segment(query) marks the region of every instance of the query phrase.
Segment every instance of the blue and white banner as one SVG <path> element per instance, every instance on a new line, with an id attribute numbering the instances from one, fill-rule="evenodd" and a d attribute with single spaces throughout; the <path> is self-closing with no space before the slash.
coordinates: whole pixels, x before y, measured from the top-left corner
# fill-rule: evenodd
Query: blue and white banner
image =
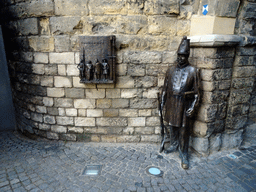
<path id="1" fill-rule="evenodd" d="M 203 5 L 203 7 L 202 11 L 203 15 L 206 15 L 208 12 L 208 3 L 207 5 Z"/>

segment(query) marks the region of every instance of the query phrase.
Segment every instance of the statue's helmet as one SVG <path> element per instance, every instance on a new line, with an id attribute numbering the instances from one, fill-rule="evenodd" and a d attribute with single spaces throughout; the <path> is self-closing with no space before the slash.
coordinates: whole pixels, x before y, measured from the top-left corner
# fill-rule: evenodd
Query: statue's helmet
<path id="1" fill-rule="evenodd" d="M 189 56 L 190 52 L 190 39 L 187 39 L 187 36 L 184 36 L 182 39 L 180 44 L 178 50 L 177 54 L 180 55 L 185 55 Z"/>

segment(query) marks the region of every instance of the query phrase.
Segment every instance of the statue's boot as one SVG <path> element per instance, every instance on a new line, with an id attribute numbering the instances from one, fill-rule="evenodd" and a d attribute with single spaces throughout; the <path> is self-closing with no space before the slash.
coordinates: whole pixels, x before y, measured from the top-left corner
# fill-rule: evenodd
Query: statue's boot
<path id="1" fill-rule="evenodd" d="M 187 154 L 183 154 L 181 160 L 181 167 L 184 169 L 188 169 L 189 168 L 188 155 Z"/>
<path id="2" fill-rule="evenodd" d="M 166 154 L 177 151 L 178 147 L 178 142 L 173 142 L 168 148 L 164 150 L 165 155 Z"/>

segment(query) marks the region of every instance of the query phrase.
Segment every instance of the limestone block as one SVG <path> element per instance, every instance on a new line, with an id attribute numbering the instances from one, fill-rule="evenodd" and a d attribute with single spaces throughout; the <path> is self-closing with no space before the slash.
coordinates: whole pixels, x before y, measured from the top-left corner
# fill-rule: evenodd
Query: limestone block
<path id="1" fill-rule="evenodd" d="M 36 112 L 41 113 L 46 113 L 47 111 L 46 112 L 46 107 L 42 106 L 36 106 Z"/>
<path id="2" fill-rule="evenodd" d="M 218 89 L 221 90 L 226 90 L 230 89 L 231 85 L 231 80 L 221 80 L 223 81 L 219 81 L 218 84 Z"/>
<path id="3" fill-rule="evenodd" d="M 252 91 L 252 89 L 250 88 L 246 88 L 242 89 L 232 90 L 230 94 L 230 104 L 234 104 L 233 105 L 237 104 L 248 103 L 250 99 L 250 95 Z"/>
<path id="4" fill-rule="evenodd" d="M 210 152 L 219 151 L 221 147 L 222 141 L 222 134 L 215 134 L 217 135 L 212 135 L 209 139 L 210 148 Z"/>
<path id="5" fill-rule="evenodd" d="M 143 92 L 143 97 L 146 98 L 157 98 L 158 95 L 157 95 L 159 92 L 158 88 L 153 88 L 151 89 L 146 90 L 148 91 Z"/>
<path id="6" fill-rule="evenodd" d="M 51 125 L 45 124 L 39 124 L 39 130 L 43 130 L 47 131 L 51 129 Z"/>
<path id="7" fill-rule="evenodd" d="M 155 87 L 157 84 L 157 77 L 151 76 L 143 76 L 145 77 L 140 77 L 136 78 L 135 85 L 135 87 L 139 87 L 137 88 L 141 87 L 146 88 Z"/>
<path id="8" fill-rule="evenodd" d="M 160 135 L 141 135 L 141 142 L 150 142 L 157 143 L 161 141 L 161 139 Z"/>
<path id="9" fill-rule="evenodd" d="M 127 108 L 129 105 L 129 100 L 127 99 L 113 99 L 112 104 L 112 108 Z"/>
<path id="10" fill-rule="evenodd" d="M 44 117 L 44 123 L 51 124 L 55 124 L 56 123 L 55 118 L 54 116 L 46 115 Z"/>
<path id="11" fill-rule="evenodd" d="M 126 63 L 141 64 L 157 64 L 161 63 L 162 58 L 161 53 L 157 52 L 150 52 L 146 51 L 142 52 L 137 52 L 131 51 L 129 52 L 125 52 L 124 55 L 124 61 L 128 62 Z"/>
<path id="12" fill-rule="evenodd" d="M 56 0 L 55 3 L 55 13 L 56 15 L 73 16 L 83 16 L 88 15 L 88 10 L 87 3 L 88 5 L 88 0 L 84 1 L 85 0 L 71 0 L 73 1 L 67 0 Z"/>
<path id="13" fill-rule="evenodd" d="M 51 127 L 51 131 L 55 132 L 56 133 L 66 133 L 67 131 L 67 127 L 63 126 L 56 125 L 52 125 Z"/>
<path id="14" fill-rule="evenodd" d="M 97 108 L 106 109 L 106 108 L 110 108 L 111 106 L 112 100 L 110 99 L 98 99 L 97 102 Z"/>
<path id="15" fill-rule="evenodd" d="M 128 122 L 126 118 L 110 118 L 104 117 L 102 118 L 97 118 L 96 121 L 96 125 L 99 126 L 103 126 L 101 127 L 107 126 L 116 127 L 123 126 L 127 126 L 128 124 Z"/>
<path id="16" fill-rule="evenodd" d="M 74 134 L 60 134 L 60 139 L 66 141 L 76 141 L 77 136 Z"/>
<path id="17" fill-rule="evenodd" d="M 73 127 L 68 127 L 68 132 L 71 133 L 81 133 L 79 134 L 83 133 L 84 129 L 83 131 L 83 128 Z"/>
<path id="18" fill-rule="evenodd" d="M 146 121 L 145 117 L 136 117 L 134 118 L 128 118 L 128 126 L 145 126 L 146 125 Z"/>
<path id="19" fill-rule="evenodd" d="M 255 57 L 251 56 L 236 56 L 235 58 L 234 65 L 235 67 L 242 66 L 249 66 L 254 65 L 254 63 Z"/>
<path id="20" fill-rule="evenodd" d="M 215 90 L 216 86 L 216 83 L 214 82 L 205 81 L 201 81 L 201 84 L 202 90 L 211 92 Z"/>
<path id="21" fill-rule="evenodd" d="M 158 34 L 165 35 L 172 35 L 172 36 L 176 35 L 177 29 L 177 19 L 174 17 L 168 17 L 160 15 L 161 16 L 149 16 L 148 19 L 149 24 L 148 31 L 151 34 L 160 35 Z"/>
<path id="22" fill-rule="evenodd" d="M 254 77 L 250 77 L 246 78 L 236 78 L 238 79 L 234 78 L 232 81 L 232 88 L 239 89 L 246 88 L 246 87 L 250 88 L 248 87 L 253 87 L 254 83 Z"/>
<path id="23" fill-rule="evenodd" d="M 255 48 L 253 47 L 238 47 L 237 50 L 236 54 L 240 56 L 255 56 Z"/>
<path id="24" fill-rule="evenodd" d="M 112 143 L 116 143 L 117 139 L 117 137 L 116 136 L 108 135 L 102 135 L 101 138 L 102 143 L 103 142 Z"/>
<path id="25" fill-rule="evenodd" d="M 54 98 L 54 106 L 57 107 L 73 107 L 73 100 L 68 98 Z"/>
<path id="26" fill-rule="evenodd" d="M 133 109 L 145 109 L 156 108 L 157 104 L 157 100 L 155 99 L 139 99 L 135 98 L 137 99 L 132 99 L 130 102 L 130 107 Z"/>
<path id="27" fill-rule="evenodd" d="M 193 137 L 192 140 L 192 145 L 193 149 L 197 151 L 199 153 L 203 155 L 208 155 L 209 153 L 209 139 L 207 138 Z"/>
<path id="28" fill-rule="evenodd" d="M 189 36 L 190 33 L 191 23 L 189 20 L 178 20 L 177 23 L 177 35 L 180 36 Z"/>
<path id="29" fill-rule="evenodd" d="M 219 17 L 213 16 L 203 16 L 193 15 L 191 19 L 191 25 L 190 34 L 191 36 L 195 35 L 199 35 L 218 34 L 234 34 L 234 30 L 235 24 L 236 19 L 234 18 Z"/>
<path id="30" fill-rule="evenodd" d="M 201 69 L 200 71 L 201 73 L 200 78 L 201 76 L 202 80 L 207 81 L 213 81 L 214 77 L 214 72 L 216 71 L 212 70 L 206 69 Z"/>
<path id="31" fill-rule="evenodd" d="M 66 87 L 65 92 L 66 97 L 71 98 L 84 98 L 84 89 L 74 88 L 67 88 Z"/>
<path id="32" fill-rule="evenodd" d="M 222 91 L 207 92 L 203 92 L 202 97 L 202 103 L 210 103 L 208 104 L 217 103 L 221 103 L 227 101 L 227 100 L 229 96 L 229 90 L 220 90 Z"/>
<path id="33" fill-rule="evenodd" d="M 45 71 L 44 64 L 32 64 L 31 69 L 32 67 L 32 72 L 35 74 L 42 74 L 40 75 L 44 74 Z"/>
<path id="34" fill-rule="evenodd" d="M 18 32 L 22 35 L 37 35 L 38 33 L 38 22 L 37 18 L 29 18 L 27 19 L 19 20 L 18 23 Z"/>
<path id="35" fill-rule="evenodd" d="M 118 110 L 119 109 L 104 109 L 104 117 L 117 117 L 119 115 Z"/>
<path id="36" fill-rule="evenodd" d="M 244 19 L 254 19 L 256 16 L 256 12 L 255 14 L 256 6 L 254 1 L 254 3 L 248 2 L 244 2 L 244 5 L 242 10 L 242 14 Z"/>
<path id="37" fill-rule="evenodd" d="M 85 92 L 86 98 L 105 98 L 105 89 L 86 89 Z"/>
<path id="38" fill-rule="evenodd" d="M 57 124 L 62 125 L 74 125 L 74 122 L 73 117 L 56 117 L 57 123 Z"/>
<path id="39" fill-rule="evenodd" d="M 54 86 L 57 87 L 72 87 L 72 79 L 68 77 L 55 76 L 54 79 Z"/>
<path id="40" fill-rule="evenodd" d="M 121 92 L 121 98 L 134 98 L 138 96 L 138 90 L 136 89 L 122 89 Z"/>
<path id="41" fill-rule="evenodd" d="M 255 76 L 255 70 L 256 72 L 255 67 L 256 66 L 246 66 L 242 67 L 235 67 L 233 71 L 233 77 L 251 77 Z"/>
<path id="42" fill-rule="evenodd" d="M 50 29 L 49 22 L 49 18 L 39 18 L 39 33 L 42 35 L 50 35 Z"/>
<path id="43" fill-rule="evenodd" d="M 127 127 L 123 129 L 123 133 L 127 135 L 133 135 L 135 130 L 134 129 L 133 127 Z"/>
<path id="44" fill-rule="evenodd" d="M 66 115 L 69 116 L 77 116 L 77 109 L 69 108 L 67 108 L 66 111 Z"/>
<path id="45" fill-rule="evenodd" d="M 51 115 L 59 115 L 59 111 L 58 108 L 50 107 L 48 107 L 47 110 L 48 114 Z"/>
<path id="46" fill-rule="evenodd" d="M 160 118 L 158 117 L 147 117 L 146 120 L 146 126 L 159 126 L 160 124 Z"/>
<path id="47" fill-rule="evenodd" d="M 117 33 L 122 34 L 134 34 L 132 35 L 140 34 L 138 35 L 146 34 L 148 30 L 148 19 L 146 16 L 140 15 L 131 15 L 133 16 L 128 15 L 130 16 L 120 17 L 118 18 L 117 23 Z"/>
<path id="48" fill-rule="evenodd" d="M 116 65 L 116 74 L 119 76 L 123 76 L 127 75 L 127 67 L 128 69 L 127 64 L 118 64 L 120 65 Z"/>
<path id="49" fill-rule="evenodd" d="M 115 1 L 117 0 L 96 0 L 94 1 L 89 1 L 89 2 L 88 6 L 91 14 L 96 15 L 117 14 L 127 14 L 126 0 Z"/>
<path id="50" fill-rule="evenodd" d="M 127 74 L 130 76 L 145 76 L 145 72 L 146 66 L 144 65 L 135 65 L 132 64 L 128 65 L 128 70 Z"/>
<path id="51" fill-rule="evenodd" d="M 79 76 L 79 71 L 76 65 L 67 65 L 67 75 L 70 76 Z"/>
<path id="52" fill-rule="evenodd" d="M 33 53 L 31 52 L 21 52 L 20 51 L 19 56 L 16 57 L 20 57 L 16 60 L 28 62 L 33 62 Z"/>
<path id="53" fill-rule="evenodd" d="M 60 65 L 56 66 L 58 67 L 58 75 L 65 76 L 66 76 L 66 65 Z"/>
<path id="54" fill-rule="evenodd" d="M 74 99 L 74 107 L 76 108 L 80 108 L 84 109 L 82 108 L 89 109 L 94 109 L 96 105 L 95 104 L 95 99 Z"/>
<path id="55" fill-rule="evenodd" d="M 245 115 L 241 116 L 243 115 L 238 115 L 240 116 L 230 117 L 226 118 L 226 127 L 224 128 L 231 130 L 237 130 L 241 129 L 245 127 L 248 119 L 247 115 L 243 116 Z"/>
<path id="56" fill-rule="evenodd" d="M 152 110 L 150 109 L 141 109 L 143 110 L 139 110 L 139 116 L 142 116 L 147 117 L 151 116 L 152 112 Z"/>
<path id="57" fill-rule="evenodd" d="M 234 57 L 235 51 L 233 47 L 229 48 L 225 47 L 214 48 L 210 47 L 209 48 L 203 47 L 205 48 L 194 48 L 193 51 L 193 57 L 199 58 L 203 58 L 220 59 L 225 59 L 229 58 L 232 59 Z M 215 60 L 211 60 L 214 61 L 215 63 Z"/>
<path id="58" fill-rule="evenodd" d="M 29 45 L 31 49 L 32 47 L 33 51 L 38 52 L 47 52 L 54 51 L 54 41 L 53 37 L 43 36 L 29 36 L 28 39 Z"/>
<path id="59" fill-rule="evenodd" d="M 100 136 L 96 135 L 91 135 L 91 138 L 90 138 L 92 142 L 100 142 L 101 139 Z"/>
<path id="60" fill-rule="evenodd" d="M 167 51 L 169 52 L 165 51 L 167 52 L 163 52 L 162 56 L 163 58 L 163 62 L 161 63 L 167 64 L 171 64 L 175 63 L 175 62 L 177 59 L 177 55 L 176 51 Z"/>
<path id="61" fill-rule="evenodd" d="M 87 111 L 84 109 L 78 109 L 78 116 L 83 117 L 87 116 Z"/>
<path id="62" fill-rule="evenodd" d="M 138 117 L 138 110 L 136 109 L 119 109 L 119 116 L 122 117 Z"/>
<path id="63" fill-rule="evenodd" d="M 240 130 L 236 132 L 225 132 L 222 136 L 222 148 L 225 149 L 229 149 L 233 148 L 238 147 L 240 146 L 243 140 L 243 130 Z"/>
<path id="64" fill-rule="evenodd" d="M 43 102 L 44 106 L 48 106 L 49 107 L 53 106 L 53 98 L 44 97 L 43 100 Z M 48 93 L 47 92 L 47 94 L 48 94 Z"/>
<path id="65" fill-rule="evenodd" d="M 148 0 L 146 1 L 145 2 L 144 9 L 144 13 L 148 15 L 162 15 L 167 14 L 165 15 L 175 14 L 179 14 L 179 1 L 177 0 L 170 0 L 166 1 L 158 0 Z"/>
<path id="66" fill-rule="evenodd" d="M 58 140 L 59 139 L 59 135 L 57 133 L 47 132 L 47 138 L 49 139 Z"/>
<path id="67" fill-rule="evenodd" d="M 100 89 L 114 89 L 115 87 L 115 85 L 113 84 L 97 84 L 97 88 Z"/>
<path id="68" fill-rule="evenodd" d="M 136 127 L 135 130 L 135 134 L 144 135 L 148 135 L 146 134 L 150 135 L 154 134 L 154 132 L 155 128 L 153 127 Z"/>
<path id="69" fill-rule="evenodd" d="M 58 108 L 59 116 L 65 116 L 66 114 L 65 113 L 65 109 L 63 108 Z"/>
<path id="70" fill-rule="evenodd" d="M 43 121 L 43 115 L 38 113 L 31 113 L 31 118 L 33 121 L 40 122 L 42 123 Z"/>
<path id="71" fill-rule="evenodd" d="M 48 63 L 49 59 L 48 58 L 48 53 L 44 53 L 36 52 L 34 54 L 34 62 L 37 63 Z"/>
<path id="72" fill-rule="evenodd" d="M 122 77 L 118 77 L 117 80 L 116 84 L 116 88 L 134 88 L 134 79 L 132 77 L 126 76 L 120 76 Z"/>
<path id="73" fill-rule="evenodd" d="M 81 18 L 79 17 L 51 17 L 50 20 L 50 25 L 51 33 L 56 35 L 61 34 L 72 34 L 76 32 L 76 29 L 82 28 Z"/>
<path id="74" fill-rule="evenodd" d="M 227 114 L 228 112 L 228 117 L 237 117 L 245 115 L 247 115 L 249 111 L 249 104 L 238 104 L 240 105 L 229 106 L 228 110 Z"/>
<path id="75" fill-rule="evenodd" d="M 87 109 L 87 117 L 103 117 L 103 110 L 101 109 Z"/>
<path id="76" fill-rule="evenodd" d="M 214 77 L 215 80 L 227 80 L 231 79 L 232 75 L 232 69 L 217 69 L 214 73 L 213 77 Z"/>
<path id="77" fill-rule="evenodd" d="M 52 87 L 53 85 L 53 77 L 51 76 L 42 76 L 41 79 L 41 86 L 45 86 Z"/>
<path id="78" fill-rule="evenodd" d="M 72 52 L 66 52 L 62 53 L 50 53 L 49 56 L 50 63 L 55 64 L 74 64 L 74 53 Z"/>
<path id="79" fill-rule="evenodd" d="M 216 120 L 216 121 L 211 123 L 207 123 L 199 121 L 196 120 L 194 123 L 193 132 L 196 136 L 201 137 L 207 137 L 207 138 L 213 133 L 221 133 L 224 129 L 224 121 L 222 120 Z"/>
<path id="80" fill-rule="evenodd" d="M 117 136 L 117 142 L 120 143 L 138 143 L 140 140 L 140 136 L 132 136 L 128 135 L 130 136 Z"/>
<path id="81" fill-rule="evenodd" d="M 64 97 L 65 93 L 64 94 L 64 89 L 62 88 L 47 88 L 47 96 L 50 97 Z"/>
<path id="82" fill-rule="evenodd" d="M 218 105 L 216 104 L 204 104 L 202 105 L 201 105 L 198 111 L 198 113 L 197 117 L 200 121 L 205 122 L 212 122 L 216 120 L 217 113 L 218 107 Z"/>
<path id="83" fill-rule="evenodd" d="M 79 126 L 90 127 L 94 127 L 95 125 L 95 118 L 78 117 L 76 117 L 75 120 L 75 126 Z"/>
<path id="84" fill-rule="evenodd" d="M 121 93 L 120 89 L 106 89 L 106 98 L 120 98 Z"/>
<path id="85" fill-rule="evenodd" d="M 58 52 L 66 52 L 70 51 L 70 39 L 68 35 L 59 35 L 54 37 L 55 45 L 55 51 Z"/>
<path id="86" fill-rule="evenodd" d="M 127 1 L 128 16 L 129 15 L 134 15 L 141 14 L 143 13 L 144 5 L 145 1 L 143 0 L 131 0 Z"/>
<path id="87" fill-rule="evenodd" d="M 57 75 L 58 72 L 57 65 L 53 64 L 48 64 L 46 65 L 45 66 L 45 75 Z"/>

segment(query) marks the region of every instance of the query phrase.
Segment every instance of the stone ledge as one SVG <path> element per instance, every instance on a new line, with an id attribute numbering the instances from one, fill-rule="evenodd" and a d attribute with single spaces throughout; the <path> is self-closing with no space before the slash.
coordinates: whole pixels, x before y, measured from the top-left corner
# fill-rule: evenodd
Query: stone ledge
<path id="1" fill-rule="evenodd" d="M 242 37 L 241 37 L 237 35 L 220 35 L 215 34 L 211 35 L 203 35 L 189 36 L 188 39 L 190 39 L 190 46 L 193 47 L 214 47 L 229 46 L 233 46 L 238 44 L 242 41 Z"/>

